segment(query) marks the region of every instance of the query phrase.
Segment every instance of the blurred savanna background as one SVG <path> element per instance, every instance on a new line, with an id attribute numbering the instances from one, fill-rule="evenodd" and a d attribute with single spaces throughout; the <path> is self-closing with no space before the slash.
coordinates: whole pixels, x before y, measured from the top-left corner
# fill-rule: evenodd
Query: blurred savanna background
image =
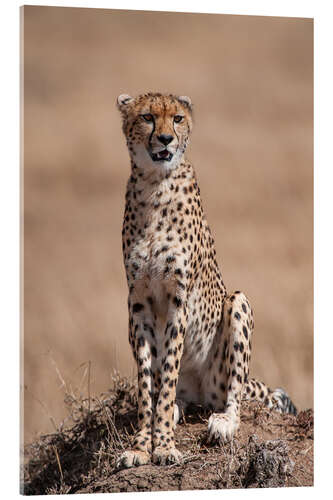
<path id="1" fill-rule="evenodd" d="M 251 373 L 274 387 L 283 386 L 300 409 L 313 406 L 313 19 L 194 14 L 29 6 L 22 9 L 23 157 L 24 219 L 24 356 L 22 360 L 25 443 L 32 441 L 37 434 L 53 431 L 66 416 L 64 396 L 70 391 L 97 395 L 111 387 L 114 369 L 125 375 L 135 375 L 135 369 L 127 339 L 127 288 L 122 260 L 121 233 L 125 187 L 129 172 L 129 161 L 115 100 L 120 93 L 138 94 L 147 91 L 158 91 L 190 96 L 194 104 L 195 126 L 188 155 L 195 165 L 206 214 L 216 241 L 217 254 L 227 288 L 245 290 L 255 310 L 255 332 Z"/>

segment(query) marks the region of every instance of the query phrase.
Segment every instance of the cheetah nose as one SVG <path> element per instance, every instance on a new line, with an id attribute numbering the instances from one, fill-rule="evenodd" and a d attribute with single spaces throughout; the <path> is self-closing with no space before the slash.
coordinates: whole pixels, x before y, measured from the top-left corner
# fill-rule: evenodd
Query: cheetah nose
<path id="1" fill-rule="evenodd" d="M 163 135 L 159 135 L 158 138 L 159 141 L 166 146 L 173 140 L 173 136 L 171 135 L 161 134 Z"/>

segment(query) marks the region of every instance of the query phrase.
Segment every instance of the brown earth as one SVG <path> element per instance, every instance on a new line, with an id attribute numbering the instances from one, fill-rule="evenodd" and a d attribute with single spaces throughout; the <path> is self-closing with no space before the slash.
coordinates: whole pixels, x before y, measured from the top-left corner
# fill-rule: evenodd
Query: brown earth
<path id="1" fill-rule="evenodd" d="M 99 398 L 79 400 L 67 394 L 67 405 L 75 422 L 73 426 L 53 434 L 44 436 L 26 447 L 25 465 L 22 476 L 22 493 L 29 495 L 143 491 L 280 487 L 313 485 L 313 410 L 301 411 L 297 416 L 284 416 L 273 410 L 269 410 L 256 403 L 243 403 L 240 431 L 231 443 L 222 446 L 217 443 L 211 445 L 206 442 L 208 414 L 203 408 L 192 407 L 176 429 L 176 445 L 183 453 L 182 463 L 167 466 L 149 465 L 120 470 L 116 468 L 116 461 L 123 450 L 130 447 L 136 422 L 136 391 L 134 386 L 125 380 L 118 380 L 113 389 Z"/>
<path id="2" fill-rule="evenodd" d="M 108 389 L 114 367 L 126 375 L 134 375 L 134 366 L 127 340 L 126 284 L 121 251 L 121 231 L 125 187 L 129 171 L 129 162 L 115 101 L 120 93 L 136 94 L 148 90 L 188 94 L 194 102 L 195 125 L 189 156 L 196 168 L 205 211 L 216 241 L 217 254 L 227 288 L 245 290 L 255 311 L 255 330 L 251 372 L 274 388 L 280 385 L 286 389 L 299 409 L 313 407 L 313 23 L 311 19 L 139 12 L 27 6 L 23 9 L 24 159 L 24 323 L 22 387 L 25 442 L 35 441 L 38 434 L 57 430 L 64 417 L 63 397 L 74 387 L 87 396 L 88 371 L 91 393 L 98 394 Z"/>

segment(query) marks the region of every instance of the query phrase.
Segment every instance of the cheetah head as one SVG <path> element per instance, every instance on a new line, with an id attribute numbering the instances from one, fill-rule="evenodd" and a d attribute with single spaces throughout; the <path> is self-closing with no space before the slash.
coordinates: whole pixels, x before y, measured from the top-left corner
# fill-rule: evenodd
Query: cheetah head
<path id="1" fill-rule="evenodd" d="M 189 136 L 192 129 L 192 106 L 190 98 L 185 96 L 163 95 L 159 93 L 147 93 L 134 98 L 126 94 L 121 94 L 116 101 L 123 118 L 123 128 L 131 158 L 138 167 L 149 170 L 153 169 L 172 170 L 178 166 L 185 152 L 189 140 Z"/>

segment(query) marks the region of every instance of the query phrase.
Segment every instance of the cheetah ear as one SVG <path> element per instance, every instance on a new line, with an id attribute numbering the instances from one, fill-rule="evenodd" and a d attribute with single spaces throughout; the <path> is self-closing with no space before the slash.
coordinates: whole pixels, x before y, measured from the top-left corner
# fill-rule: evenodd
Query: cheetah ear
<path id="1" fill-rule="evenodd" d="M 177 98 L 180 103 L 184 105 L 191 110 L 192 110 L 192 104 L 191 99 L 187 96 L 178 96 L 178 98 Z"/>
<path id="2" fill-rule="evenodd" d="M 119 110 L 123 112 L 126 111 L 126 107 L 132 102 L 135 100 L 130 96 L 127 94 L 121 94 L 117 99 L 117 105 Z"/>

